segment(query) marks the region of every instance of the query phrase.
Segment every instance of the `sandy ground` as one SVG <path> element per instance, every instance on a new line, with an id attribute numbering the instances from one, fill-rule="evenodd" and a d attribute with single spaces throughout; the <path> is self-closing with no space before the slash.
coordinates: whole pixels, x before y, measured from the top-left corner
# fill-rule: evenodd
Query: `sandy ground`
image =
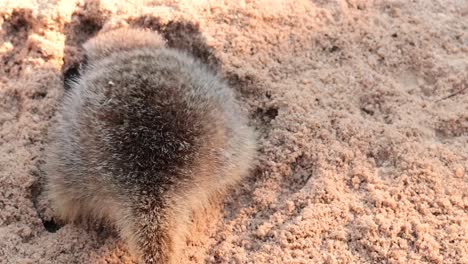
<path id="1" fill-rule="evenodd" d="M 43 152 L 48 126 L 63 93 L 62 71 L 79 62 L 81 54 L 80 44 L 95 34 L 104 26 L 115 27 L 126 23 L 158 30 L 166 37 L 170 46 L 186 50 L 221 72 L 235 90 L 250 113 L 251 122 L 261 133 L 259 163 L 252 175 L 223 202 L 196 213 L 182 263 L 468 263 L 468 2 L 464 0 L 406 1 L 315 0 L 311 1 L 173 1 L 139 1 L 132 4 L 116 4 L 111 1 L 3 1 L 0 11 L 0 263 L 132 263 L 126 247 L 112 229 L 58 223 L 41 197 Z"/>

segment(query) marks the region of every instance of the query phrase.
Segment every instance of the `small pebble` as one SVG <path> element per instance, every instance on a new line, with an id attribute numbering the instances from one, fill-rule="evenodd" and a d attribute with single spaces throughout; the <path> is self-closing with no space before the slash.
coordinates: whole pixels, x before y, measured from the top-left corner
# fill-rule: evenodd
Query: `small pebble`
<path id="1" fill-rule="evenodd" d="M 458 178 L 463 178 L 463 177 L 465 173 L 465 172 L 464 168 L 460 166 L 461 167 L 457 167 L 455 170 L 455 176 Z"/>

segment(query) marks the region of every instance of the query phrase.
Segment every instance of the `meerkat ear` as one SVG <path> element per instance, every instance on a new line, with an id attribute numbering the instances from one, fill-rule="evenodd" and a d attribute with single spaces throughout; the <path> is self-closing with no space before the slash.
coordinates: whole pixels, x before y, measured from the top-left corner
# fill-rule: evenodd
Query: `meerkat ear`
<path id="1" fill-rule="evenodd" d="M 121 28 L 108 31 L 99 34 L 95 37 L 90 39 L 83 46 L 90 61 L 94 60 L 101 59 L 113 53 L 118 52 L 141 48 L 161 48 L 165 47 L 165 40 L 156 32 L 145 29 L 131 28 Z"/>

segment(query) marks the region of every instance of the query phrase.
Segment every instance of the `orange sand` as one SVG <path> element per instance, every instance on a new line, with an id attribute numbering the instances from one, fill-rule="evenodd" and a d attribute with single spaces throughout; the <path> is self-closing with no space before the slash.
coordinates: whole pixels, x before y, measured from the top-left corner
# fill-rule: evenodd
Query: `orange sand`
<path id="1" fill-rule="evenodd" d="M 62 95 L 62 71 L 79 62 L 81 55 L 80 44 L 105 26 L 116 27 L 126 23 L 147 27 L 162 32 L 170 46 L 186 50 L 220 71 L 236 91 L 251 115 L 252 123 L 261 133 L 259 163 L 251 177 L 229 195 L 226 200 L 195 214 L 194 223 L 182 263 L 468 263 L 468 2 L 463 0 L 429 1 L 366 1 L 362 0 L 310 1 L 210 1 L 138 1 L 134 4 L 114 4 L 110 1 L 53 1 L 39 0 L 17 1 L 3 0 L 0 11 L 0 263 L 132 263 L 126 247 L 111 229 L 56 223 L 41 193 L 43 150 L 49 122 Z"/>

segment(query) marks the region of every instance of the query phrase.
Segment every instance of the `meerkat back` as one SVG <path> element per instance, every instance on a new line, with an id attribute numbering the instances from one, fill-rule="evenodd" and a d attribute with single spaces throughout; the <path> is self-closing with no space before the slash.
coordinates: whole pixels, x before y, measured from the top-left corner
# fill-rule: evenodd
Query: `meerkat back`
<path id="1" fill-rule="evenodd" d="M 65 96 L 49 135 L 49 144 L 46 155 L 47 194 L 58 217 L 66 221 L 97 220 L 109 222 L 117 227 L 122 238 L 126 240 L 132 253 L 143 263 L 175 263 L 183 246 L 185 233 L 191 212 L 204 205 L 213 194 L 222 193 L 240 181 L 247 173 L 251 166 L 255 151 L 254 132 L 247 125 L 246 117 L 240 109 L 231 90 L 220 79 L 192 57 L 178 51 L 166 48 L 160 36 L 155 33 L 139 29 L 120 29 L 100 34 L 83 45 L 89 62 Z"/>

